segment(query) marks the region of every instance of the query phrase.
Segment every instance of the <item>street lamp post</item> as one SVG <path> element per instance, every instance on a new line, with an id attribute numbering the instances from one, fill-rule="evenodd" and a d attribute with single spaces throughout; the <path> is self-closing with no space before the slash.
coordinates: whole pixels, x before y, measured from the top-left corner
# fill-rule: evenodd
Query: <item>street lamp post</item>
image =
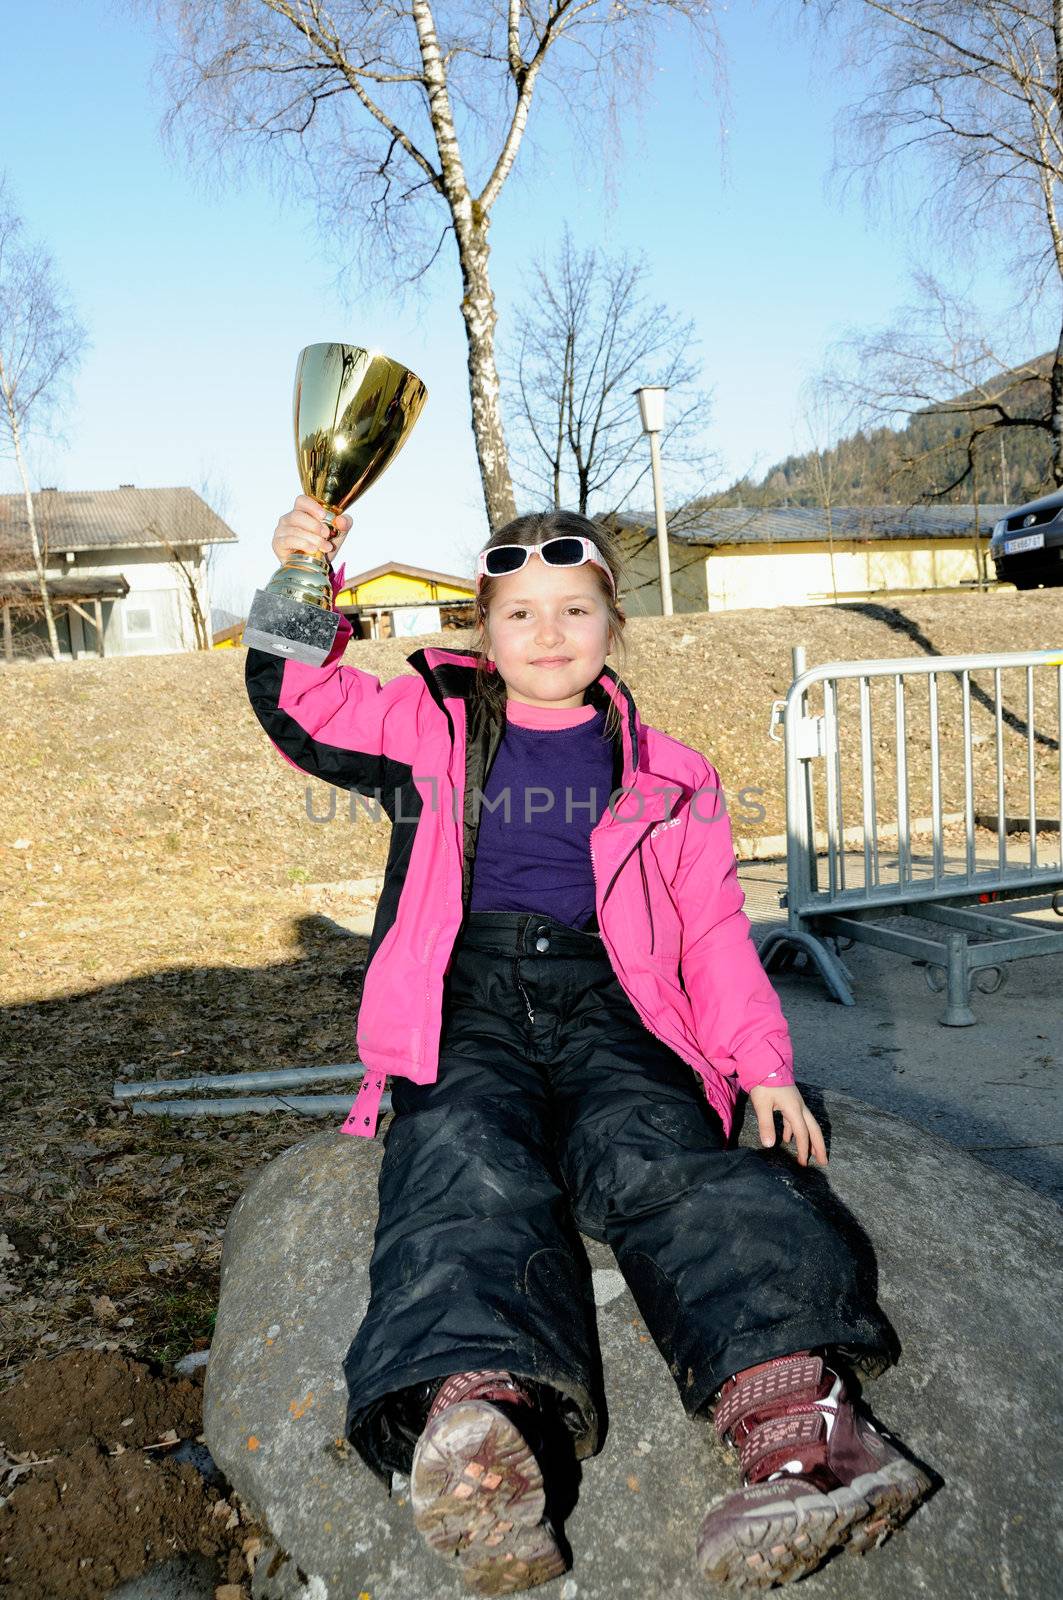
<path id="1" fill-rule="evenodd" d="M 665 386 L 643 386 L 633 391 L 638 399 L 642 428 L 649 436 L 650 442 L 662 609 L 662 615 L 673 615 L 670 566 L 661 472 L 659 433 L 663 427 Z"/>

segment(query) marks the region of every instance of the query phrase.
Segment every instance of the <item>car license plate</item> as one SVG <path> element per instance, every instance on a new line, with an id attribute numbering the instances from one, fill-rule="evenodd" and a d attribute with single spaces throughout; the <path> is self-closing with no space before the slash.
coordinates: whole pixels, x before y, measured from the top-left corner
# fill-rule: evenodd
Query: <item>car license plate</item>
<path id="1" fill-rule="evenodd" d="M 1044 547 L 1044 533 L 1035 533 L 1017 538 L 1005 539 L 1003 548 L 1006 555 Z"/>

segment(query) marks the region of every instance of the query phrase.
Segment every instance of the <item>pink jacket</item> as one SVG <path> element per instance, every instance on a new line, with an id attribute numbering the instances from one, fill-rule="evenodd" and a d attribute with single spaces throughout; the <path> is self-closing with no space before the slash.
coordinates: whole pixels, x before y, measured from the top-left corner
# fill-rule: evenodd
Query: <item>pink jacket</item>
<path id="1" fill-rule="evenodd" d="M 352 629 L 343 617 L 336 644 L 324 666 L 314 668 L 249 648 L 245 667 L 249 698 L 271 741 L 300 770 L 378 801 L 393 822 L 388 862 L 372 932 L 357 1025 L 357 1046 L 366 1074 L 342 1131 L 371 1138 L 376 1131 L 380 1098 L 387 1073 L 429 1083 L 437 1077 L 445 974 L 468 908 L 480 795 L 501 734 L 472 696 L 475 656 L 462 651 L 419 649 L 407 658 L 416 671 L 382 683 L 367 672 L 339 663 Z M 645 724 L 613 670 L 607 666 L 585 693 L 588 704 L 617 702 L 624 730 L 615 766 L 614 795 L 591 832 L 590 845 L 599 931 L 614 971 L 645 1026 L 691 1065 L 728 1133 L 738 1089 L 794 1083 L 792 1045 L 781 1005 L 752 942 L 719 773 L 698 751 Z"/>

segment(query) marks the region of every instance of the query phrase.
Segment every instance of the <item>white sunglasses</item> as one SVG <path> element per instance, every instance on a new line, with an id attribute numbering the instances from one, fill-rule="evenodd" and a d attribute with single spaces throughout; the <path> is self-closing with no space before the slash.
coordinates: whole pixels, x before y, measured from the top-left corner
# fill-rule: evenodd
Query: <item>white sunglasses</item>
<path id="1" fill-rule="evenodd" d="M 558 567 L 576 567 L 590 561 L 600 566 L 607 574 L 614 599 L 617 592 L 612 573 L 592 540 L 582 536 L 556 536 L 533 545 L 515 544 L 496 545 L 480 552 L 477 563 L 476 588 L 478 593 L 485 576 L 499 577 L 521 570 L 532 554 L 537 553 L 547 565 Z"/>

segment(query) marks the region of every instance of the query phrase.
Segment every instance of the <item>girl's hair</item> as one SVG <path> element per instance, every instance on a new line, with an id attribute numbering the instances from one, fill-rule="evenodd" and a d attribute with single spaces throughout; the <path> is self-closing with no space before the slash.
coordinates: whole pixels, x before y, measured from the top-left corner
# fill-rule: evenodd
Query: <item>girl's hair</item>
<path id="1" fill-rule="evenodd" d="M 504 544 L 533 545 L 552 537 L 583 536 L 593 541 L 613 576 L 618 599 L 622 581 L 627 575 L 617 542 L 602 526 L 578 513 L 564 510 L 554 510 L 517 516 L 493 533 L 483 548 Z M 476 657 L 474 693 L 494 716 L 503 721 L 506 698 L 506 685 L 498 671 L 488 671 L 487 623 L 490 606 L 499 580 L 486 574 L 475 601 L 476 619 L 470 650 Z M 623 631 L 625 619 L 610 589 L 606 576 L 594 562 L 587 562 L 586 568 L 598 586 L 607 610 L 611 642 L 622 664 L 627 661 Z M 620 714 L 612 697 L 606 713 L 605 737 L 619 737 L 622 732 Z"/>

